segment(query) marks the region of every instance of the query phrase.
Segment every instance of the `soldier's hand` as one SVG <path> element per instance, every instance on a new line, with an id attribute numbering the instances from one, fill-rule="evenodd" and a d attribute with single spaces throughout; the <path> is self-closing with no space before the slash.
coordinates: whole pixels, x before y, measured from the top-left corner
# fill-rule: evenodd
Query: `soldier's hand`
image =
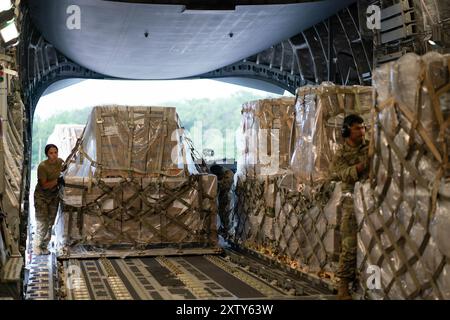
<path id="1" fill-rule="evenodd" d="M 359 174 L 360 174 L 365 170 L 367 166 L 365 161 L 363 162 L 361 162 L 356 165 L 356 169 L 358 173 Z"/>
<path id="2" fill-rule="evenodd" d="M 361 162 L 356 165 L 356 168 L 358 175 L 362 175 L 365 172 L 369 170 L 369 168 L 370 162 L 368 157 L 365 157 Z"/>

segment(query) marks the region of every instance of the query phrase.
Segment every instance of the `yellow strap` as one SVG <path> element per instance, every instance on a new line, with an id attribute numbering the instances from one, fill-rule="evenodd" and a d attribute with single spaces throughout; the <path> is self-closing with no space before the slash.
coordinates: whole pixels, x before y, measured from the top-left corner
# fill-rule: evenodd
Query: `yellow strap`
<path id="1" fill-rule="evenodd" d="M 355 100 L 355 110 L 359 115 L 361 112 L 361 104 L 360 99 L 359 92 L 355 92 L 354 96 Z"/>
<path id="2" fill-rule="evenodd" d="M 344 96 L 345 98 L 344 94 L 342 94 L 338 93 L 337 96 L 339 107 L 344 113 L 345 111 L 345 101 Z"/>
<path id="3" fill-rule="evenodd" d="M 96 167 L 100 166 L 100 164 L 94 160 L 85 152 L 83 147 L 82 144 L 81 144 L 78 149 L 79 152 L 87 159 L 91 162 L 91 166 Z"/>
<path id="4" fill-rule="evenodd" d="M 79 148 L 82 144 L 84 135 L 86 129 L 86 125 L 83 129 L 81 136 L 77 140 L 76 144 L 75 145 L 71 151 L 71 152 L 66 159 L 64 163 L 67 165 L 68 165 L 68 163 L 72 161 L 72 159 L 75 155 Z M 66 168 L 67 170 L 67 167 Z"/>
<path id="5" fill-rule="evenodd" d="M 428 91 L 428 93 L 431 99 L 433 108 L 437 121 L 440 127 L 444 122 L 444 120 L 441 108 L 440 107 L 440 103 L 439 98 L 435 91 L 431 81 L 430 78 L 429 72 L 425 72 L 425 79 L 424 83 Z"/>
<path id="6" fill-rule="evenodd" d="M 435 92 L 436 96 L 440 97 L 442 94 L 448 91 L 450 91 L 450 83 L 447 84 L 443 87 L 437 91 Z"/>

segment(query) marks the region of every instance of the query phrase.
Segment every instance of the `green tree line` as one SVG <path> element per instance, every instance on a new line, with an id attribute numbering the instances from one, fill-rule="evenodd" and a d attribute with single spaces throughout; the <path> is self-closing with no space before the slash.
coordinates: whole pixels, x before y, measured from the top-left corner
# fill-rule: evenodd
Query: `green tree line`
<path id="1" fill-rule="evenodd" d="M 39 114 L 35 114 L 33 122 L 32 143 L 33 141 L 32 154 L 32 167 L 37 166 L 39 162 L 45 159 L 44 148 L 47 142 L 48 138 L 54 130 L 56 124 L 85 124 L 92 109 L 90 106 L 86 108 L 80 109 L 67 111 L 63 111 L 52 116 L 46 119 L 40 119 Z M 41 152 L 39 152 L 39 147 L 41 148 Z M 39 159 L 39 155 L 41 155 L 41 159 Z"/>
<path id="2" fill-rule="evenodd" d="M 196 99 L 176 101 L 170 101 L 160 104 L 162 106 L 176 107 L 180 120 L 182 126 L 188 131 L 199 153 L 206 148 L 215 150 L 215 158 L 220 158 L 231 157 L 236 158 L 236 149 L 234 143 L 234 135 L 230 134 L 239 128 L 241 119 L 241 107 L 243 103 L 250 101 L 272 97 L 274 95 L 258 95 L 243 91 L 224 98 L 210 99 Z M 38 114 L 35 115 L 33 125 L 33 136 L 32 165 L 35 166 L 41 161 L 45 159 L 45 155 L 43 151 L 48 138 L 53 131 L 56 124 L 86 124 L 93 107 L 87 107 L 82 109 L 67 111 L 63 111 L 46 119 L 41 119 Z M 39 147 L 41 147 L 41 153 L 39 153 Z"/>

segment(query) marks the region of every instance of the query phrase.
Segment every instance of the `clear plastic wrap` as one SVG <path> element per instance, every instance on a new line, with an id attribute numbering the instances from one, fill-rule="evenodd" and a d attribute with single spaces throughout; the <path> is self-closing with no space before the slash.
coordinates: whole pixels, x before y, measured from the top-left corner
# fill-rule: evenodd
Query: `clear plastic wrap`
<path id="1" fill-rule="evenodd" d="M 342 194 L 340 184 L 335 182 L 325 185 L 318 185 L 314 188 L 305 188 L 299 191 L 285 186 L 286 180 L 290 180 L 289 175 L 283 176 L 262 177 L 251 179 L 238 175 L 236 186 L 236 198 L 234 215 L 231 220 L 230 236 L 232 240 L 248 248 L 255 250 L 289 266 L 308 272 L 323 275 L 327 273 L 329 277 L 335 272 L 340 248 L 339 220 L 341 219 L 340 204 Z"/>
<path id="2" fill-rule="evenodd" d="M 338 146 L 342 141 L 340 130 L 345 115 L 352 113 L 360 114 L 369 124 L 370 112 L 372 108 L 372 88 L 359 86 L 337 86 L 330 83 L 324 83 L 319 86 L 307 86 L 297 89 L 297 98 L 295 106 L 295 147 L 290 162 L 293 171 L 300 183 L 314 183 L 328 178 L 328 171 L 334 154 Z"/>
<path id="3" fill-rule="evenodd" d="M 247 103 L 243 106 L 241 123 L 243 138 L 243 151 L 242 160 L 238 165 L 235 188 L 235 209 L 231 224 L 230 236 L 235 241 L 253 249 L 269 255 L 291 266 L 295 266 L 305 271 L 317 273 L 334 273 L 337 263 L 340 247 L 340 238 L 339 231 L 341 191 L 340 184 L 326 184 L 316 183 L 312 186 L 299 183 L 289 167 L 293 164 L 302 166 L 298 171 L 294 170 L 296 174 L 305 168 L 316 176 L 316 167 L 328 166 L 339 138 L 336 134 L 340 129 L 345 110 L 356 110 L 368 119 L 369 111 L 372 106 L 372 90 L 368 87 L 338 87 L 328 84 L 318 87 L 308 87 L 304 89 L 305 94 L 297 96 L 296 114 L 294 120 L 293 107 L 281 109 L 273 106 L 281 100 L 268 100 Z M 273 130 L 280 126 L 279 138 L 270 136 L 272 147 L 278 142 L 280 149 L 280 170 L 274 175 L 264 175 L 264 164 L 260 154 L 266 152 L 269 139 L 262 134 L 267 129 Z M 278 115 L 277 110 L 289 111 L 289 113 Z M 331 137 L 331 148 L 325 141 Z M 287 106 L 294 101 L 290 99 Z M 291 155 L 294 150 L 294 157 L 285 155 Z M 292 148 L 295 141 L 295 149 Z"/>
<path id="4" fill-rule="evenodd" d="M 364 183 L 355 188 L 355 211 L 358 222 L 362 225 L 358 235 L 358 268 L 361 276 L 360 283 L 364 293 L 370 298 L 397 299 L 449 299 L 450 288 L 448 256 L 450 252 L 449 242 L 450 236 L 450 172 L 448 149 L 450 145 L 450 132 L 445 123 L 450 121 L 450 103 L 448 96 L 450 92 L 449 55 L 442 55 L 432 52 L 422 57 L 412 54 L 407 54 L 395 62 L 387 64 L 376 70 L 374 74 L 374 85 L 377 92 L 377 107 L 374 140 L 375 152 L 372 163 L 372 180 Z M 381 267 L 382 285 L 381 290 L 374 290 L 366 287 L 367 274 L 366 270 L 371 264 Z"/>
<path id="5" fill-rule="evenodd" d="M 22 185 L 22 173 L 24 154 L 24 147 L 22 134 L 23 130 L 23 123 L 24 107 L 19 95 L 17 92 L 14 100 L 8 98 L 8 111 L 5 118 L 0 118 L 1 132 L 0 149 L 3 151 L 0 153 L 1 161 L 3 162 L 2 183 L 3 188 L 0 199 L 1 210 L 4 215 L 5 227 L 8 233 L 3 235 L 8 242 L 8 246 L 4 252 L 0 248 L 1 254 L 7 254 L 18 255 L 18 245 L 20 238 L 20 225 L 21 199 L 20 197 Z"/>
<path id="6" fill-rule="evenodd" d="M 217 242 L 216 217 L 217 213 L 217 176 L 199 173 L 192 144 L 178 124 L 178 119 L 174 108 L 146 107 L 114 107 L 94 107 L 83 136 L 65 174 L 66 185 L 63 194 L 63 205 L 60 209 L 55 226 L 57 230 L 57 249 L 61 257 L 82 256 L 93 256 L 106 253 L 112 255 L 133 254 L 150 254 L 157 247 L 161 253 L 162 248 L 180 248 L 192 247 L 211 251 L 216 248 Z M 125 249 L 120 252 L 114 250 L 118 247 Z"/>
<path id="7" fill-rule="evenodd" d="M 269 176 L 283 173 L 289 167 L 291 132 L 294 120 L 294 104 L 295 100 L 290 98 L 282 98 L 278 99 L 270 99 L 247 102 L 242 107 L 242 112 L 241 127 L 243 138 L 242 153 L 238 160 L 238 174 L 250 177 L 255 177 L 258 175 L 265 175 Z"/>
<path id="8" fill-rule="evenodd" d="M 431 234 L 435 240 L 440 251 L 444 255 L 448 258 L 450 258 L 450 197 L 443 197 L 442 201 L 437 204 L 436 212 L 431 225 Z M 448 183 L 446 188 L 450 189 L 450 183 Z"/>
<path id="9" fill-rule="evenodd" d="M 71 186 L 65 188 L 64 199 L 64 207 L 59 212 L 56 224 L 57 234 L 57 248 L 61 256 L 69 256 L 80 251 L 82 247 L 91 246 L 100 250 L 106 250 L 119 245 L 129 250 L 141 250 L 164 246 L 202 246 L 214 247 L 217 243 L 216 220 L 217 208 L 216 204 L 217 182 L 215 175 L 198 175 L 189 177 L 146 178 L 129 180 L 118 178 L 104 178 L 100 180 L 76 177 L 68 177 L 65 183 Z M 201 195 L 198 190 L 202 190 Z"/>
<path id="10" fill-rule="evenodd" d="M 195 165 L 186 147 L 184 130 L 180 129 L 175 108 L 163 107 L 136 107 L 103 106 L 94 107 L 85 129 L 82 141 L 68 170 L 69 175 L 78 176 L 110 177 L 119 176 L 147 176 L 163 174 L 171 176 L 176 175 L 185 170 L 189 173 L 196 173 Z"/>

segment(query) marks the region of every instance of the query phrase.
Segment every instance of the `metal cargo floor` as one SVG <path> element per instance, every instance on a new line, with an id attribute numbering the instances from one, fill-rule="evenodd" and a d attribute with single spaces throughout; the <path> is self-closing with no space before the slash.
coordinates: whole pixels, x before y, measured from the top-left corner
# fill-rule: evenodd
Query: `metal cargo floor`
<path id="1" fill-rule="evenodd" d="M 325 288 L 315 286 L 310 283 L 298 280 L 296 287 L 301 286 L 300 290 L 287 289 L 285 285 L 279 285 L 282 280 L 264 279 L 251 271 L 258 269 L 268 269 L 263 264 L 254 266 L 259 262 L 251 261 L 252 268 L 247 264 L 243 266 L 235 263 L 228 257 L 211 255 L 130 258 L 70 259 L 57 262 L 53 255 L 35 257 L 31 267 L 27 291 L 26 299 L 104 300 L 114 300 L 131 299 L 135 300 L 210 299 L 333 299 L 332 293 Z M 292 281 L 286 276 L 284 280 Z M 55 277 L 59 277 L 59 281 L 55 281 Z"/>

